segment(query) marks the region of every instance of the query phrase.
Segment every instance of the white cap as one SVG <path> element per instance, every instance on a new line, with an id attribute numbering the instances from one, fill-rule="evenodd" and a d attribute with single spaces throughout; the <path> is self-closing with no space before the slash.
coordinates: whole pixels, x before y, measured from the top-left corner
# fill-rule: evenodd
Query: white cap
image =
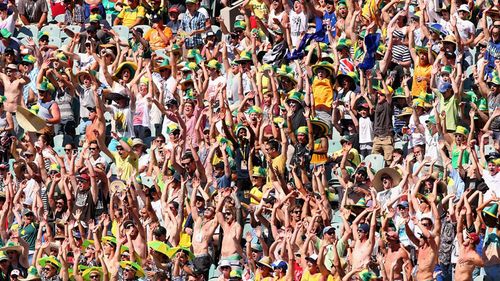
<path id="1" fill-rule="evenodd" d="M 464 11 L 470 14 L 469 6 L 466 4 L 462 4 L 457 11 L 457 12 L 460 11 Z"/>

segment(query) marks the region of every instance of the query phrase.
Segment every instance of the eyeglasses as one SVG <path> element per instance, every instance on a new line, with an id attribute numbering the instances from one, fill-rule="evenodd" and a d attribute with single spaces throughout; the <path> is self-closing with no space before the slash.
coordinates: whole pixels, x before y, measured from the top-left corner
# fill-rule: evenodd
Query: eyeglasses
<path id="1" fill-rule="evenodd" d="M 296 214 L 300 214 L 303 212 L 300 210 L 295 210 L 297 211 L 293 211 L 292 213 Z"/>
<path id="2" fill-rule="evenodd" d="M 432 225 L 429 223 L 421 223 L 422 226 L 426 227 L 430 227 Z"/>
<path id="3" fill-rule="evenodd" d="M 160 143 L 165 143 L 165 141 L 161 139 L 156 139 L 155 142 Z"/>
<path id="4" fill-rule="evenodd" d="M 64 205 L 64 202 L 56 202 L 56 205 Z"/>
<path id="5" fill-rule="evenodd" d="M 69 149 L 65 148 L 64 151 L 67 152 L 71 151 L 71 149 Z"/>
<path id="6" fill-rule="evenodd" d="M 51 267 L 45 267 L 41 270 L 44 271 L 50 271 L 51 269 Z"/>
<path id="7" fill-rule="evenodd" d="M 97 147 L 89 147 L 89 150 L 94 151 L 92 150 L 96 150 L 99 148 Z"/>
<path id="8" fill-rule="evenodd" d="M 98 279 L 101 277 L 98 275 L 92 275 L 91 274 L 90 279 Z"/>
<path id="9" fill-rule="evenodd" d="M 190 162 L 186 162 L 188 163 L 181 163 L 181 166 L 185 168 L 188 167 L 190 167 L 188 166 L 192 163 Z"/>
<path id="10" fill-rule="evenodd" d="M 124 148 L 120 146 L 120 147 L 115 148 L 119 151 L 123 151 L 124 149 Z"/>
<path id="11" fill-rule="evenodd" d="M 128 267 L 124 269 L 124 271 L 129 272 L 134 272 L 134 269 Z"/>

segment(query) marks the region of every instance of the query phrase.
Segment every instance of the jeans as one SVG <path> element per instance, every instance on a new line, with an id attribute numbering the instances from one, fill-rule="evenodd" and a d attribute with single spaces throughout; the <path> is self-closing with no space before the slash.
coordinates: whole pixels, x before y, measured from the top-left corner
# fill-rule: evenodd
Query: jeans
<path id="1" fill-rule="evenodd" d="M 443 264 L 441 263 L 437 266 L 439 266 L 441 273 L 437 275 L 436 280 L 439 281 L 452 281 L 453 277 L 453 268 L 452 264 Z"/>

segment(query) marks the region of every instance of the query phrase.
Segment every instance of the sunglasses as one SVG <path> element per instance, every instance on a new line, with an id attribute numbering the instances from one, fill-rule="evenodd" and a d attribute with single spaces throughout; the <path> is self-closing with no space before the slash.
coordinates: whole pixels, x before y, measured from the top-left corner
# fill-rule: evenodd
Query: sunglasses
<path id="1" fill-rule="evenodd" d="M 335 233 L 335 231 L 329 231 L 325 233 L 329 235 L 334 235 Z"/>
<path id="2" fill-rule="evenodd" d="M 99 149 L 96 147 L 89 147 L 89 150 L 93 151 Z"/>
<path id="3" fill-rule="evenodd" d="M 92 275 L 91 274 L 90 279 L 98 279 L 101 277 L 98 275 Z"/>
<path id="4" fill-rule="evenodd" d="M 421 223 L 422 226 L 427 227 L 429 227 L 432 226 L 428 223 Z"/>

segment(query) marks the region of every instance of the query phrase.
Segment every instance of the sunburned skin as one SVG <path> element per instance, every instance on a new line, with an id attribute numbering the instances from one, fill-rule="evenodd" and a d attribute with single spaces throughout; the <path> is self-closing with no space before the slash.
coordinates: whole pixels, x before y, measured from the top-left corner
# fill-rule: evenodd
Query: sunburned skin
<path id="1" fill-rule="evenodd" d="M 22 98 L 23 96 L 22 90 L 24 86 L 30 82 L 30 78 L 21 75 L 16 71 L 8 74 L 0 73 L 0 78 L 2 83 L 4 87 L 4 93 L 6 100 L 4 103 L 4 109 L 9 112 L 16 112 L 18 105 L 23 105 L 24 103 Z"/>
<path id="2" fill-rule="evenodd" d="M 192 247 L 194 255 L 197 256 L 204 255 L 209 253 L 209 247 L 212 242 L 212 238 L 214 233 L 217 226 L 217 221 L 214 216 L 214 212 L 212 208 L 210 208 L 206 210 L 205 209 L 203 217 L 198 217 L 194 224 L 193 232 Z"/>
<path id="3" fill-rule="evenodd" d="M 438 260 L 437 257 L 437 248 L 433 247 L 429 243 L 425 241 L 421 241 L 421 245 L 418 248 L 417 264 L 418 264 L 417 280 L 433 280 L 433 274 L 435 266 Z"/>

